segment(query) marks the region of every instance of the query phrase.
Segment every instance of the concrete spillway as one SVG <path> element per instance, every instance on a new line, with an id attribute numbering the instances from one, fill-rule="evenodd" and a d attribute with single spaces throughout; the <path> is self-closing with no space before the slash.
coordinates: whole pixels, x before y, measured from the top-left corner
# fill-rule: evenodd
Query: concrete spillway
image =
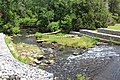
<path id="1" fill-rule="evenodd" d="M 80 32 L 75 32 L 71 31 L 70 33 L 75 34 L 73 35 L 84 36 L 82 35 L 94 37 L 103 41 L 115 41 L 119 42 L 120 40 L 120 31 L 116 30 L 105 29 L 101 28 L 103 29 L 98 29 L 98 32 L 90 30 L 88 30 L 84 29 L 79 31 Z"/>
<path id="2" fill-rule="evenodd" d="M 116 35 L 120 36 L 120 30 L 115 30 L 104 28 L 100 28 L 99 27 L 98 32 L 108 34 Z"/>

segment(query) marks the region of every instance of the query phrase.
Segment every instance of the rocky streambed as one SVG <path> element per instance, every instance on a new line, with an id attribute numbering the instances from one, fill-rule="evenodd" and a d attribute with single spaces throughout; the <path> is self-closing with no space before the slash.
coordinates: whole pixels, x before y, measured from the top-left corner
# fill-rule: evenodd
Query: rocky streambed
<path id="1" fill-rule="evenodd" d="M 56 55 L 56 59 L 53 61 L 55 62 L 44 67 L 44 71 L 45 70 L 49 72 L 54 74 L 54 80 L 66 80 L 67 78 L 71 78 L 73 80 L 77 80 L 76 75 L 79 74 L 83 74 L 86 78 L 87 79 L 89 78 L 91 80 L 119 80 L 119 74 L 120 76 L 119 70 L 120 64 L 119 66 L 120 56 L 120 46 L 116 45 L 103 45 L 95 46 L 94 48 L 86 49 L 88 50 L 74 48 L 70 47 L 66 47 L 59 45 L 58 45 L 55 43 L 51 43 L 49 44 L 45 42 L 41 43 L 35 43 L 35 38 L 31 37 L 30 37 L 25 40 L 22 41 L 29 44 L 35 44 L 40 47 L 44 50 L 46 54 L 49 54 L 49 49 L 51 53 L 53 49 Z"/>
<path id="2" fill-rule="evenodd" d="M 115 69 L 115 66 L 114 67 L 110 67 L 112 65 L 118 65 L 116 63 L 120 58 L 119 56 L 120 52 L 120 46 L 102 45 L 99 46 L 96 46 L 93 48 L 88 49 L 87 51 L 82 54 L 75 56 L 71 54 L 70 53 L 68 57 L 61 57 L 64 55 L 58 55 L 60 56 L 53 65 L 48 65 L 50 66 L 45 67 L 45 70 L 49 72 L 54 73 L 54 79 L 57 80 L 66 80 L 67 78 L 71 78 L 73 80 L 77 80 L 76 77 L 77 74 L 84 74 L 82 75 L 86 76 L 86 80 L 88 77 L 89 79 L 98 80 L 119 80 L 119 77 L 120 73 L 116 70 L 118 69 Z M 118 79 L 115 78 L 117 77 L 114 77 L 113 79 L 112 74 L 118 77 Z M 102 77 L 109 77 L 109 79 L 107 78 L 102 79 L 104 78 Z M 105 75 L 105 69 L 107 72 L 106 71 L 107 75 L 106 73 Z M 117 68 L 119 67 L 120 67 L 120 66 L 116 66 Z M 106 69 L 110 70 L 108 72 Z M 109 69 L 108 69 L 109 67 L 111 68 Z M 115 70 L 117 71 L 115 72 L 114 70 Z M 113 71 L 114 73 L 112 73 Z M 110 74 L 112 75 L 109 75 Z M 118 75 L 115 75 L 116 74 Z"/>

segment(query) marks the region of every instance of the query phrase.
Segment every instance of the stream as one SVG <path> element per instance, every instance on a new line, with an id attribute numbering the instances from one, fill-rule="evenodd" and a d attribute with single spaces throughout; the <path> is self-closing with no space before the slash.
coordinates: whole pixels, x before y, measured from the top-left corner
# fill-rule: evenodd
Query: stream
<path id="1" fill-rule="evenodd" d="M 120 61 L 119 63 L 120 57 L 119 58 L 120 50 L 120 46 L 114 45 L 115 46 L 105 45 L 99 45 L 101 46 L 96 46 L 93 48 L 88 49 L 88 51 L 87 51 L 81 55 L 73 56 L 75 55 L 69 55 L 69 57 L 65 58 L 66 57 L 61 58 L 63 57 L 57 59 L 56 63 L 52 65 L 46 67 L 45 70 L 49 72 L 54 73 L 55 79 L 56 80 L 66 80 L 66 78 L 71 78 L 73 80 L 77 80 L 76 77 L 77 74 L 82 74 L 87 77 L 89 77 L 93 80 L 119 80 L 120 78 L 120 72 L 119 74 L 120 66 Z"/>
<path id="2" fill-rule="evenodd" d="M 77 80 L 76 75 L 79 74 L 83 74 L 86 78 L 90 78 L 90 80 L 120 80 L 120 50 L 120 46 L 118 45 L 101 45 L 90 48 L 82 54 L 74 56 L 73 53 L 77 50 L 70 49 L 72 48 L 67 48 L 63 51 L 60 51 L 56 48 L 54 48 L 58 57 L 57 58 L 54 64 L 47 66 L 43 69 L 51 73 L 54 73 L 54 80 L 67 80 L 67 78 L 71 78 L 73 80 Z M 34 37 L 30 37 L 22 41 L 25 43 L 31 44 L 35 44 L 45 49 L 50 48 L 52 47 L 50 46 L 45 46 L 39 43 L 39 44 L 35 42 L 35 38 Z"/>

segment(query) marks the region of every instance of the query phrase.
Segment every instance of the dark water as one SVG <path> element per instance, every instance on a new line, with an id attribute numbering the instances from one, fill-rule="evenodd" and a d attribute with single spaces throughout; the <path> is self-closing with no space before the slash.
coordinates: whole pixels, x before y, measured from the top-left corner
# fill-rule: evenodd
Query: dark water
<path id="1" fill-rule="evenodd" d="M 63 51 L 58 51 L 60 50 L 56 48 L 53 50 L 55 50 L 58 56 L 57 60 L 56 61 L 53 65 L 48 65 L 50 66 L 45 67 L 45 70 L 51 73 L 54 73 L 54 80 L 66 80 L 67 78 L 71 78 L 73 80 L 77 80 L 76 77 L 77 74 L 82 74 L 88 78 L 89 77 L 93 80 L 120 80 L 120 50 L 120 46 L 116 45 L 99 45 L 101 46 L 96 46 L 93 48 L 87 49 L 89 50 L 84 53 L 76 56 L 72 55 L 76 50 L 69 48 L 67 48 Z M 33 44 L 37 45 L 41 47 L 41 46 L 45 49 L 53 47 L 51 45 L 47 46 L 45 46 L 41 44 L 36 43 L 35 38 L 34 36 L 28 36 L 30 37 L 25 36 L 27 37 L 20 37 L 14 38 L 14 41 L 17 42 L 17 41 L 29 44 Z"/>

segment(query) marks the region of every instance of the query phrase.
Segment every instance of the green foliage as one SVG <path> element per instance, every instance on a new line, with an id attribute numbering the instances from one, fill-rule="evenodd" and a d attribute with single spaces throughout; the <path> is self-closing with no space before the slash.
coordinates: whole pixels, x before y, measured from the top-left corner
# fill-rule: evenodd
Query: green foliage
<path id="1" fill-rule="evenodd" d="M 21 18 L 18 20 L 21 25 L 26 26 L 32 26 L 36 25 L 37 19 L 35 18 L 31 18 L 27 17 L 29 18 Z"/>
<path id="2" fill-rule="evenodd" d="M 85 76 L 84 76 L 81 74 L 77 74 L 76 76 L 77 80 L 85 80 Z"/>
<path id="3" fill-rule="evenodd" d="M 40 69 L 44 69 L 46 67 L 44 65 L 40 65 L 39 67 Z"/>
<path id="4" fill-rule="evenodd" d="M 41 38 L 45 35 L 44 34 L 37 32 L 36 31 L 35 35 L 37 38 Z"/>
<path id="5" fill-rule="evenodd" d="M 72 18 L 68 15 L 67 14 L 61 22 L 61 27 L 63 31 L 64 29 L 64 32 L 69 32 L 71 30 L 72 26 Z"/>
<path id="6" fill-rule="evenodd" d="M 108 0 L 109 4 L 108 2 L 109 6 L 109 11 L 112 13 L 112 17 L 116 22 L 120 23 L 120 0 Z"/>
<path id="7" fill-rule="evenodd" d="M 45 1 L 41 0 L 1 0 L 0 3 L 0 25 L 3 32 L 11 34 L 14 34 L 19 32 L 19 28 L 28 27 L 36 27 L 38 28 L 40 32 L 50 32 L 55 31 L 59 29 L 65 32 L 69 32 L 70 30 L 74 30 L 79 31 L 79 29 L 94 29 L 103 27 L 107 27 L 108 24 L 115 24 L 116 22 L 120 22 L 120 0 L 43 0 Z M 9 28 L 8 26 L 9 24 Z"/>
<path id="8" fill-rule="evenodd" d="M 80 2 L 78 3 L 79 2 L 74 3 L 72 7 L 73 7 L 73 10 L 76 15 L 76 17 L 73 22 L 73 27 L 74 25 L 73 29 L 75 30 L 84 29 L 94 29 L 102 27 L 107 27 L 107 22 L 106 22 L 108 18 L 108 11 L 106 7 L 103 5 L 105 5 L 103 0 L 97 1 L 99 0 L 94 0 L 94 2 L 91 0 L 77 0 Z"/>
<path id="9" fill-rule="evenodd" d="M 77 74 L 76 76 L 77 80 L 86 80 L 84 75 L 80 74 Z M 67 80 L 73 80 L 71 78 L 67 78 Z"/>
<path id="10" fill-rule="evenodd" d="M 12 23 L 8 23 L 4 25 L 3 24 L 3 29 L 5 33 L 11 34 L 15 34 L 19 32 L 20 30 L 19 31 L 19 26 L 13 26 Z"/>
<path id="11" fill-rule="evenodd" d="M 47 29 L 52 32 L 54 32 L 58 30 L 59 30 L 59 22 L 52 22 L 48 25 Z"/>
<path id="12" fill-rule="evenodd" d="M 73 80 L 71 78 L 67 78 L 67 80 Z"/>

